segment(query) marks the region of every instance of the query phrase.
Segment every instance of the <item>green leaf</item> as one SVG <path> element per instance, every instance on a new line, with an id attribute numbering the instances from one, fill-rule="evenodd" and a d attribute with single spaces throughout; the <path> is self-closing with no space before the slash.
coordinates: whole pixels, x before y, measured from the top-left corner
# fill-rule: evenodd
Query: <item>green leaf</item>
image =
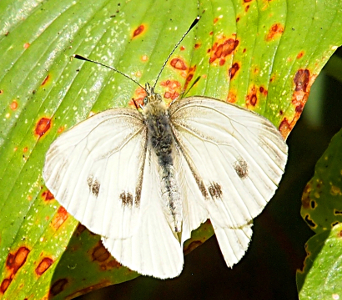
<path id="1" fill-rule="evenodd" d="M 339 299 L 342 295 L 342 288 L 339 282 L 342 276 L 341 268 L 339 267 L 342 250 L 341 244 L 342 198 L 342 130 L 333 137 L 329 146 L 317 163 L 315 169 L 315 173 L 312 179 L 308 183 L 303 194 L 302 201 L 301 215 L 316 235 L 308 241 L 306 247 L 307 257 L 305 261 L 303 271 L 297 272 L 297 285 L 300 292 L 300 299 Z"/>
<path id="2" fill-rule="evenodd" d="M 340 1 L 293 1 L 276 0 L 267 2 L 217 1 L 140 1 L 116 2 L 107 0 L 89 1 L 52 0 L 48 1 L 24 0 L 20 1 L 2 0 L 0 4 L 0 183 L 0 265 L 1 269 L 0 292 L 4 299 L 40 299 L 47 296 L 59 298 L 72 297 L 100 287 L 132 279 L 137 275 L 116 263 L 101 247 L 98 237 L 86 231 L 75 230 L 78 224 L 58 203 L 46 189 L 41 175 L 45 154 L 52 141 L 62 132 L 94 113 L 113 107 L 133 106 L 132 97 L 138 102 L 142 100 L 141 89 L 119 74 L 92 64 L 70 59 L 73 54 L 77 53 L 113 66 L 142 83 L 154 81 L 166 57 L 197 15 L 202 16 L 198 26 L 192 30 L 169 60 L 156 89 L 169 103 L 200 76 L 198 83 L 189 91 L 188 95 L 205 95 L 229 101 L 256 111 L 270 119 L 286 138 L 299 117 L 306 101 L 312 83 L 330 56 L 342 42 Z M 194 239 L 185 245 L 185 249 L 191 249 L 203 242 L 214 233 L 208 223 L 193 233 Z"/>
<path id="3" fill-rule="evenodd" d="M 317 234 L 314 237 L 310 238 L 306 245 L 307 256 L 305 260 L 303 270 L 297 272 L 297 285 L 299 289 L 299 299 L 306 299 L 318 300 L 323 299 L 340 299 L 342 292 L 341 282 L 342 278 L 341 262 L 342 256 L 342 224 L 338 224 L 331 229 L 333 230 L 327 230 Z"/>

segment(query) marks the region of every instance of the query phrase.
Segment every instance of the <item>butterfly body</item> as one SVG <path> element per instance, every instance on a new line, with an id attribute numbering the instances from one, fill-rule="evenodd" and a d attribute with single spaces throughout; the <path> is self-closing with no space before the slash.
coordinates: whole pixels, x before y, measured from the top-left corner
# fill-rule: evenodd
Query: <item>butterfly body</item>
<path id="1" fill-rule="evenodd" d="M 157 156 L 159 167 L 159 174 L 162 186 L 161 197 L 165 203 L 165 209 L 171 213 L 174 232 L 181 232 L 182 220 L 182 203 L 179 192 L 177 180 L 175 176 L 172 153 L 175 145 L 169 118 L 168 110 L 160 95 L 154 92 L 150 85 L 146 84 L 146 88 L 147 95 L 145 98 L 143 110 L 143 114 L 147 128 L 148 144 L 154 151 L 155 155 Z"/>

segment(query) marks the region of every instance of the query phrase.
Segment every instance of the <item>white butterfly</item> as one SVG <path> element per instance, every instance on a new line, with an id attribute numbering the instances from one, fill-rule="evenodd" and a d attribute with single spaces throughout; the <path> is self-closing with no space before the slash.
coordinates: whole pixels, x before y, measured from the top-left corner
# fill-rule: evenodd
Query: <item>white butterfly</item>
<path id="1" fill-rule="evenodd" d="M 142 274 L 164 279 L 179 276 L 183 267 L 183 244 L 200 224 L 210 219 L 226 263 L 230 267 L 237 263 L 245 253 L 252 235 L 252 219 L 259 214 L 273 195 L 282 176 L 287 158 L 287 146 L 277 129 L 264 117 L 243 108 L 208 97 L 192 97 L 176 100 L 167 108 L 160 95 L 146 83 L 146 95 L 141 113 L 137 110 L 126 108 L 111 109 L 97 114 L 78 124 L 55 140 L 47 152 L 43 175 L 46 185 L 68 212 L 93 232 L 101 235 L 104 245 L 121 264 Z"/>

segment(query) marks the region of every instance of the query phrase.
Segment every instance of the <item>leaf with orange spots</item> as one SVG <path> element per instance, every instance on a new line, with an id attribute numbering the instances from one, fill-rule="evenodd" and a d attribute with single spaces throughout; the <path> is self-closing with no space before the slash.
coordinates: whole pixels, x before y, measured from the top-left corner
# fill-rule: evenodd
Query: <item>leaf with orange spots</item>
<path id="1" fill-rule="evenodd" d="M 76 230 L 77 222 L 64 211 L 45 187 L 41 175 L 45 154 L 49 146 L 58 135 L 92 114 L 113 107 L 134 107 L 142 101 L 143 95 L 135 84 L 118 74 L 97 66 L 70 59 L 73 54 L 78 53 L 114 66 L 142 83 L 154 81 L 165 59 L 177 41 L 198 14 L 202 17 L 197 27 L 192 30 L 169 60 L 156 88 L 169 103 L 199 79 L 186 96 L 205 95 L 229 101 L 256 111 L 268 118 L 280 129 L 284 137 L 288 135 L 302 111 L 312 83 L 327 60 L 342 41 L 340 5 L 339 1 L 195 1 L 154 1 L 153 5 L 147 1 L 90 1 L 68 0 L 36 1 L 30 0 L 18 1 L 0 0 L 0 107 L 0 203 L 1 207 L 0 234 L 1 298 L 13 299 L 75 296 L 103 286 L 129 280 L 137 275 L 118 265 L 101 247 L 98 236 Z M 208 223 L 193 233 L 193 240 L 186 243 L 184 251 L 188 252 L 208 239 L 213 233 Z"/>

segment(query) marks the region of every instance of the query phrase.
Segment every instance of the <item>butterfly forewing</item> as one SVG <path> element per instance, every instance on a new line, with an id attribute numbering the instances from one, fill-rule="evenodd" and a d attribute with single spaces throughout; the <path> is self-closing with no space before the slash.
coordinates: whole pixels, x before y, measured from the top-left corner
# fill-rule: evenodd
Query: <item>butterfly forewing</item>
<path id="1" fill-rule="evenodd" d="M 170 120 L 176 140 L 194 174 L 200 179 L 197 185 L 202 192 L 202 196 L 199 200 L 208 210 L 210 219 L 219 227 L 238 228 L 247 224 L 258 215 L 273 195 L 282 176 L 287 157 L 287 147 L 278 131 L 268 120 L 252 112 L 215 99 L 200 97 L 191 97 L 174 102 L 170 108 Z"/>
<path id="2" fill-rule="evenodd" d="M 47 153 L 43 176 L 47 186 L 57 199 L 66 209 L 69 213 L 95 233 L 110 237 L 125 238 L 131 236 L 136 228 L 140 213 L 140 203 L 142 178 L 144 166 L 146 150 L 146 129 L 144 125 L 142 116 L 136 111 L 127 109 L 116 109 L 102 112 L 80 123 L 60 136 L 51 146 Z"/>

